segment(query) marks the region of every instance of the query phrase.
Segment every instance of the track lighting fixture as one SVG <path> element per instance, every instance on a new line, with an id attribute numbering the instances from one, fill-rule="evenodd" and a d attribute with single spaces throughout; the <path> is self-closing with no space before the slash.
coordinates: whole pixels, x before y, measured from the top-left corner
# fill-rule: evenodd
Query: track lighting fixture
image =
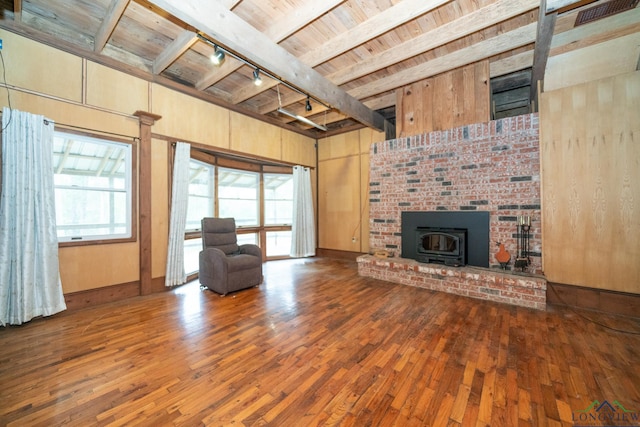
<path id="1" fill-rule="evenodd" d="M 225 59 L 225 54 L 223 50 L 219 47 L 216 45 L 214 45 L 214 53 L 211 57 L 211 61 L 216 65 L 222 65 Z"/>
<path id="2" fill-rule="evenodd" d="M 253 81 L 254 85 L 259 86 L 262 84 L 262 80 L 260 76 L 260 71 L 257 67 L 253 72 Z"/>
<path id="3" fill-rule="evenodd" d="M 282 84 L 292 90 L 306 96 L 305 110 L 308 112 L 312 111 L 312 106 L 310 102 L 311 97 L 310 94 L 288 83 L 277 76 L 267 71 L 262 70 L 253 63 L 229 50 L 227 50 L 223 47 L 219 46 L 212 40 L 202 33 L 197 33 L 198 38 L 214 48 L 214 53 L 211 57 L 211 61 L 217 65 L 221 65 L 225 59 L 225 55 L 229 55 L 233 58 L 253 68 L 253 84 L 259 87 L 262 83 L 261 74 L 265 74 L 270 78 Z M 303 116 L 294 113 L 282 108 L 279 89 L 278 86 L 278 102 L 280 107 L 277 111 L 292 118 L 324 131 L 329 130 L 326 126 L 318 124 Z M 325 107 L 330 110 L 332 108 L 316 98 L 313 98 L 315 102 Z M 325 112 L 325 121 L 326 119 L 326 110 Z"/>
<path id="4" fill-rule="evenodd" d="M 328 129 L 327 127 L 316 123 L 309 119 L 289 111 L 281 107 L 276 110 L 280 113 L 288 116 L 323 131 L 327 131 Z"/>

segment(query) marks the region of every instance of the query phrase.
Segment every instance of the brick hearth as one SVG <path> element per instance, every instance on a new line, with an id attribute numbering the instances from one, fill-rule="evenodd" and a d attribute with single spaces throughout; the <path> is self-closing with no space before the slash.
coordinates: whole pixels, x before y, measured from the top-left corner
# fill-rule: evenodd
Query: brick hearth
<path id="1" fill-rule="evenodd" d="M 401 258 L 379 258 L 369 255 L 363 255 L 357 258 L 359 275 L 422 288 L 480 299 L 543 310 L 546 308 L 546 291 L 547 281 L 543 277 L 530 275 L 519 275 L 499 270 L 474 267 L 448 267 L 441 265 L 420 263 L 413 260 Z"/>

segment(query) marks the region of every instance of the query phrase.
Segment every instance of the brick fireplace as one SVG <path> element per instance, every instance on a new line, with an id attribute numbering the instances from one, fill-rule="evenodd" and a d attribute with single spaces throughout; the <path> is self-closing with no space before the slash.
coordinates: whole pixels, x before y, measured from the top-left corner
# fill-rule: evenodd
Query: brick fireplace
<path id="1" fill-rule="evenodd" d="M 382 249 L 393 252 L 397 263 L 401 263 L 401 217 L 403 211 L 451 211 L 456 212 L 489 211 L 489 270 L 504 275 L 495 259 L 499 241 L 512 256 L 509 268 L 513 268 L 518 239 L 516 224 L 519 215 L 529 215 L 531 219 L 529 258 L 531 262 L 525 273 L 541 275 L 540 175 L 538 114 L 529 114 L 372 144 L 370 151 L 370 245 L 372 251 Z M 532 288 L 542 288 L 539 283 Z M 408 270 L 415 270 L 411 264 Z M 364 265 L 359 259 L 359 267 Z"/>

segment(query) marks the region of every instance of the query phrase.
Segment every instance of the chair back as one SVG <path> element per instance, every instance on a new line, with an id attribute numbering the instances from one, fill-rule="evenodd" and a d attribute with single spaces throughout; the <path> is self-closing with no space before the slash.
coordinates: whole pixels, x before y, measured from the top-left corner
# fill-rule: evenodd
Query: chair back
<path id="1" fill-rule="evenodd" d="M 220 249 L 227 255 L 237 253 L 239 249 L 237 242 L 235 219 L 233 218 L 217 218 L 209 217 L 207 218 L 203 218 L 201 224 L 203 249 L 212 247 Z"/>

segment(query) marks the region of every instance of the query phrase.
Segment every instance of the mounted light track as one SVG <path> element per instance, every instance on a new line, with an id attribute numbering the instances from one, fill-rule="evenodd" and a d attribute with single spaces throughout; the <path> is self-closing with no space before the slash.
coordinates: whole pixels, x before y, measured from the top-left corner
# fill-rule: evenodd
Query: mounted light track
<path id="1" fill-rule="evenodd" d="M 328 129 L 327 127 L 316 123 L 307 118 L 303 116 L 298 115 L 285 109 L 281 107 L 279 107 L 277 111 L 282 114 L 286 115 L 292 118 L 302 122 L 323 131 L 327 131 Z"/>
<path id="2" fill-rule="evenodd" d="M 214 47 L 214 55 L 210 58 L 215 64 L 214 57 L 220 56 L 223 62 L 226 53 L 235 59 L 253 68 L 253 83 L 259 87 L 262 83 L 261 73 L 272 79 L 282 84 L 288 88 L 298 93 L 307 97 L 307 99 L 305 107 L 306 111 L 311 111 L 312 107 L 309 101 L 312 99 L 320 105 L 324 106 L 328 111 L 333 108 L 314 97 L 308 93 L 290 84 L 279 77 L 259 67 L 255 64 L 231 51 L 220 46 L 201 33 L 196 33 L 198 38 L 210 45 Z M 319 125 L 308 119 L 285 110 L 280 107 L 278 111 L 286 115 L 324 131 L 328 131 L 325 126 Z M 278 92 L 279 105 L 281 106 L 279 90 Z"/>

